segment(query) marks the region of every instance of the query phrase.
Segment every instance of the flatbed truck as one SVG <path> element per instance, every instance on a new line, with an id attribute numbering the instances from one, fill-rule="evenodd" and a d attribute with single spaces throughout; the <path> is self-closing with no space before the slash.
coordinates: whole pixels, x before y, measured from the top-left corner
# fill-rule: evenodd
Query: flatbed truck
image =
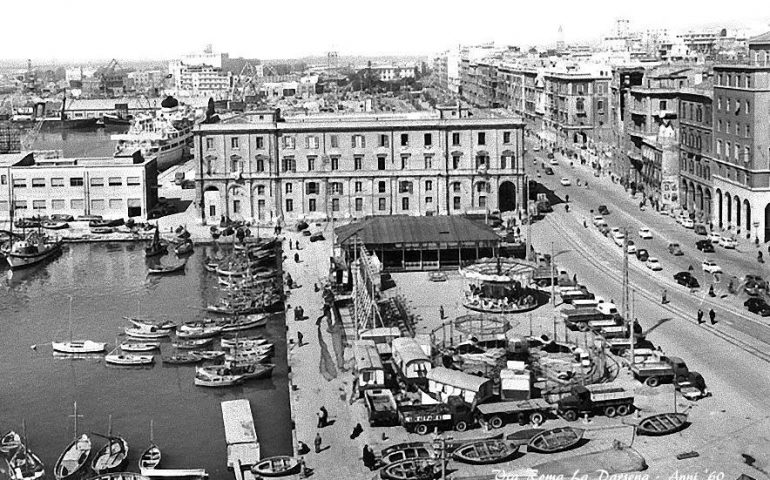
<path id="1" fill-rule="evenodd" d="M 556 406 L 549 403 L 543 399 L 535 399 L 511 401 L 504 401 L 480 404 L 476 408 L 478 421 L 486 423 L 490 427 L 495 429 L 500 428 L 506 424 L 515 421 L 522 425 L 530 423 L 537 427 L 544 422 L 546 418 L 556 410 Z"/>
<path id="2" fill-rule="evenodd" d="M 687 381 L 690 372 L 684 360 L 678 357 L 671 357 L 661 356 L 658 360 L 631 364 L 631 370 L 635 378 L 649 387 L 656 387 L 662 383 L 671 383 L 675 381 L 678 383 Z"/>
<path id="3" fill-rule="evenodd" d="M 598 384 L 574 387 L 571 394 L 559 400 L 558 404 L 558 413 L 568 421 L 575 421 L 580 415 L 589 414 L 602 414 L 608 417 L 623 416 L 628 415 L 633 409 L 634 398 L 633 393 L 621 387 L 610 384 Z"/>
<path id="4" fill-rule="evenodd" d="M 458 397 L 450 397 L 446 403 L 423 405 L 403 405 L 398 407 L 400 422 L 408 431 L 424 435 L 436 428 L 440 430 L 450 430 L 463 431 L 476 423 L 473 410 L 468 404 Z"/>

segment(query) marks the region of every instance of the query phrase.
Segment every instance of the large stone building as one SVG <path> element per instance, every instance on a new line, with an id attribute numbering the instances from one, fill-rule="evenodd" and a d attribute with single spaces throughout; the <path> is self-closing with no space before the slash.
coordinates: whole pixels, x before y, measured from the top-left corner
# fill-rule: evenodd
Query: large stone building
<path id="1" fill-rule="evenodd" d="M 712 218 L 711 206 L 713 195 L 713 186 L 711 178 L 711 169 L 713 165 L 713 118 L 712 97 L 713 87 L 711 82 L 706 82 L 695 88 L 687 88 L 680 90 L 679 107 L 680 140 L 679 145 L 679 172 L 680 180 L 681 204 L 687 211 L 693 213 L 696 220 L 708 223 Z"/>
<path id="2" fill-rule="evenodd" d="M 194 138 L 194 152 L 198 168 L 198 204 L 203 222 L 218 222 L 222 216 L 263 221 L 309 218 L 359 218 L 370 215 L 428 215 L 512 211 L 524 208 L 523 122 L 512 118 L 469 118 L 455 106 L 416 119 L 403 116 L 368 115 L 351 118 L 332 116 L 281 118 L 278 111 L 251 113 L 223 123 L 196 127 Z"/>

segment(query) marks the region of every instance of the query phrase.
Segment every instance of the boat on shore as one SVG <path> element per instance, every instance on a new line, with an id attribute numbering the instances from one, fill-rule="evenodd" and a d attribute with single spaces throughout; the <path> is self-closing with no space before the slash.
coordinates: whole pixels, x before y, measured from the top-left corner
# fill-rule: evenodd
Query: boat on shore
<path id="1" fill-rule="evenodd" d="M 120 218 L 121 219 L 115 219 L 111 220 L 105 219 L 94 219 L 89 221 L 89 228 L 94 229 L 94 228 L 113 227 L 118 227 L 124 225 L 125 223 L 124 219 Z"/>
<path id="2" fill-rule="evenodd" d="M 90 456 L 92 445 L 90 438 L 85 434 L 77 437 L 77 424 L 78 420 L 77 407 L 77 402 L 74 402 L 74 409 L 75 437 L 58 458 L 54 467 L 54 475 L 57 480 L 69 480 L 78 478 L 86 465 Z"/>
<path id="3" fill-rule="evenodd" d="M 263 459 L 251 467 L 251 473 L 264 477 L 279 477 L 293 475 L 300 473 L 301 464 L 296 457 L 281 455 Z"/>
<path id="4" fill-rule="evenodd" d="M 452 455 L 457 460 L 464 463 L 479 465 L 501 463 L 509 460 L 518 451 L 518 446 L 512 445 L 500 439 L 470 442 L 461 446 L 454 451 Z"/>
<path id="5" fill-rule="evenodd" d="M 62 221 L 44 221 L 40 224 L 42 228 L 52 230 L 59 230 L 66 229 L 70 227 L 69 223 Z"/>
<path id="6" fill-rule="evenodd" d="M 554 453 L 563 451 L 573 447 L 581 441 L 584 431 L 573 427 L 562 427 L 544 431 L 531 438 L 528 443 L 527 450 L 542 453 Z"/>
<path id="7" fill-rule="evenodd" d="M 90 227 L 90 229 L 91 233 L 103 235 L 113 233 L 117 230 L 113 227 Z"/>
<path id="8" fill-rule="evenodd" d="M 656 436 L 662 436 L 677 432 L 685 428 L 687 425 L 688 413 L 662 413 L 646 417 L 642 419 L 637 427 L 637 433 L 641 435 Z"/>
<path id="9" fill-rule="evenodd" d="M 192 241 L 188 239 L 184 242 L 174 248 L 174 251 L 177 256 L 187 255 L 193 253 L 194 249 L 194 245 Z"/>

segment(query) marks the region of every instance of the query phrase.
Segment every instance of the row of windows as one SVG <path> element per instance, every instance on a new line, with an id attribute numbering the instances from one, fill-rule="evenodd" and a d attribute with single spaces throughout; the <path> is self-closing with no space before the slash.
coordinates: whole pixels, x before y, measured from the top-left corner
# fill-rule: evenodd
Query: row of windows
<path id="1" fill-rule="evenodd" d="M 33 188 L 44 188 L 48 186 L 45 178 L 32 178 L 29 184 Z M 61 187 L 65 187 L 65 178 L 61 177 L 52 177 L 50 180 L 50 187 L 54 188 Z M 13 188 L 28 188 L 28 178 L 13 178 Z M 101 187 L 105 186 L 105 177 L 91 177 L 89 183 L 91 187 Z M 69 177 L 69 187 L 80 187 L 84 186 L 84 181 L 83 177 Z M 123 179 L 120 177 L 108 177 L 106 180 L 108 186 L 123 186 Z M 140 177 L 126 177 L 126 186 L 136 186 L 140 185 Z M 5 174 L 0 177 L 0 184 L 7 185 L 7 178 Z"/>
<path id="2" fill-rule="evenodd" d="M 735 122 L 734 129 L 732 122 L 728 120 L 723 124 L 723 122 L 721 119 L 717 121 L 717 131 L 722 133 L 724 125 L 724 133 L 737 135 L 740 136 L 750 137 L 751 132 L 750 128 L 750 124 L 746 124 L 743 128 L 740 122 Z"/>
<path id="3" fill-rule="evenodd" d="M 107 206 L 111 210 L 119 210 L 125 208 L 126 204 L 129 208 L 141 207 L 141 199 L 128 199 L 125 203 L 123 199 L 91 199 L 91 211 L 103 211 Z M 34 210 L 47 210 L 49 200 L 41 199 L 43 200 L 32 200 L 31 204 L 25 200 L 16 200 L 13 202 L 15 210 L 26 210 L 30 207 Z M 63 211 L 67 209 L 67 201 L 63 199 L 51 199 L 49 208 L 53 211 Z M 69 208 L 75 210 L 83 210 L 85 206 L 85 199 L 69 199 Z M 0 211 L 7 211 L 9 206 L 8 201 L 0 201 Z"/>
<path id="4" fill-rule="evenodd" d="M 710 144 L 709 137 L 707 134 L 705 143 L 702 139 L 702 134 L 700 130 L 690 128 L 682 127 L 681 132 L 681 140 L 684 145 L 692 148 L 703 149 L 707 152 L 710 152 Z"/>
<path id="5" fill-rule="evenodd" d="M 320 182 L 307 182 L 305 185 L 305 194 L 320 194 L 321 190 L 320 186 Z M 413 181 L 399 181 L 398 186 L 399 193 L 413 193 Z M 329 187 L 332 194 L 344 194 L 343 182 L 330 182 Z M 488 182 L 480 181 L 475 184 L 477 193 L 490 192 L 490 185 Z M 387 189 L 387 181 L 378 181 L 377 188 L 378 193 L 386 193 Z M 461 192 L 462 188 L 461 182 L 452 182 L 451 186 L 452 192 Z M 433 191 L 433 180 L 424 180 L 424 191 Z M 363 183 L 357 180 L 354 184 L 354 189 L 355 193 L 362 192 Z M 293 192 L 293 183 L 284 183 L 285 194 L 289 194 Z M 264 195 L 264 186 L 258 186 L 258 195 Z"/>
<path id="6" fill-rule="evenodd" d="M 363 212 L 364 198 L 354 198 L 354 210 L 357 212 Z M 410 210 L 410 197 L 405 197 L 401 199 L 401 210 L 406 211 Z M 387 198 L 379 198 L 377 203 L 379 211 L 387 211 Z M 316 199 L 308 199 L 308 211 L 313 212 L 317 211 L 318 205 Z M 453 199 L 453 210 L 459 210 L 462 208 L 461 197 L 455 196 Z M 331 208 L 333 212 L 340 211 L 340 199 L 334 198 L 331 202 Z M 293 199 L 286 199 L 285 204 L 285 210 L 288 212 L 294 212 L 294 203 Z M 482 208 L 486 207 L 487 203 L 486 195 L 478 197 L 478 206 Z M 431 195 L 425 198 L 425 204 L 433 204 L 433 198 Z"/>
<path id="7" fill-rule="evenodd" d="M 680 105 L 680 117 L 684 120 L 693 120 L 697 122 L 704 122 L 704 117 L 707 121 L 711 115 L 711 110 L 709 106 L 705 107 L 705 118 L 704 116 L 704 110 L 703 106 L 697 103 L 682 101 Z"/>
<path id="8" fill-rule="evenodd" d="M 707 180 L 710 180 L 710 167 L 701 163 L 700 161 L 693 161 L 691 158 L 689 161 L 686 159 L 681 159 L 680 164 L 680 169 L 683 171 L 687 171 L 692 174 L 694 174 Z"/>
<path id="9" fill-rule="evenodd" d="M 296 158 L 290 157 L 286 157 L 282 159 L 281 166 L 283 172 L 296 172 L 297 166 Z M 475 159 L 475 168 L 490 168 L 490 159 L 488 155 L 477 155 Z M 505 155 L 501 156 L 500 169 L 512 168 L 516 168 L 514 156 Z M 340 157 L 333 156 L 328 159 L 322 159 L 323 165 L 328 161 L 330 165 L 330 169 L 334 171 L 339 169 Z M 318 165 L 318 157 L 314 156 L 307 156 L 307 171 L 314 171 Z M 405 155 L 400 156 L 400 170 L 406 170 L 410 168 L 411 155 Z M 353 170 L 363 170 L 364 156 L 354 156 Z M 383 155 L 377 157 L 377 170 L 386 170 L 387 162 L 387 157 Z M 243 161 L 239 159 L 234 159 L 231 166 L 232 171 L 243 171 L 244 166 Z M 426 155 L 423 159 L 423 163 L 424 169 L 433 169 L 433 155 Z M 461 160 L 461 155 L 452 155 L 452 168 L 457 170 L 460 166 Z M 263 161 L 258 159 L 257 168 L 258 173 L 264 171 L 264 163 L 260 164 Z"/>
<path id="10" fill-rule="evenodd" d="M 309 135 L 305 137 L 305 149 L 320 149 L 320 140 L 319 136 Z M 357 134 L 351 136 L 351 148 L 365 148 L 366 144 L 366 139 L 364 135 Z M 282 136 L 282 147 L 285 149 L 296 149 L 296 137 L 292 136 Z M 377 147 L 390 147 L 390 136 L 386 134 L 380 134 L 377 138 Z M 425 133 L 423 136 L 423 146 L 430 149 L 434 143 L 434 137 L 432 133 Z M 406 133 L 402 133 L 399 138 L 401 146 L 405 147 L 410 145 L 410 134 Z M 339 136 L 335 134 L 329 136 L 330 142 L 330 148 L 339 148 Z M 454 132 L 452 135 L 452 146 L 461 146 L 461 136 L 459 132 Z M 477 132 L 477 145 L 486 145 L 486 132 Z M 233 149 L 240 149 L 240 137 L 230 137 L 230 147 Z M 256 149 L 265 149 L 264 137 L 258 135 L 255 139 Z M 512 139 L 512 132 L 506 130 L 503 134 L 503 144 L 510 144 Z M 212 137 L 206 137 L 206 149 L 215 149 L 215 139 Z"/>
<path id="11" fill-rule="evenodd" d="M 749 146 L 742 147 L 741 145 L 737 143 L 733 146 L 731 142 L 724 142 L 724 152 L 723 149 L 723 144 L 722 140 L 717 140 L 716 145 L 716 154 L 717 158 L 722 158 L 723 154 L 725 159 L 732 160 L 741 160 L 748 163 L 751 159 L 751 151 Z"/>
<path id="12" fill-rule="evenodd" d="M 741 102 L 740 98 L 734 100 L 728 97 L 724 99 L 724 111 L 727 113 L 733 113 L 738 114 L 743 113 L 747 115 L 751 114 L 751 103 L 747 100 Z M 718 95 L 717 100 L 717 111 L 723 111 L 723 97 Z"/>
<path id="13" fill-rule="evenodd" d="M 717 75 L 717 85 L 724 86 L 751 88 L 751 75 L 738 73 L 733 74 L 727 73 L 721 73 Z"/>

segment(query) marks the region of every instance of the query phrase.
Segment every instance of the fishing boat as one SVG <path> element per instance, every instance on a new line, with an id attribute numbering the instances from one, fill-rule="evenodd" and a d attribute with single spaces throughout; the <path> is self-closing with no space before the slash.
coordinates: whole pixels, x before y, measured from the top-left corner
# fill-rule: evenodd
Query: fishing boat
<path id="1" fill-rule="evenodd" d="M 434 458 L 435 453 L 431 445 L 425 442 L 408 442 L 390 446 L 381 451 L 381 461 L 384 465 L 388 465 L 394 463 L 407 459 L 416 458 Z"/>
<path id="2" fill-rule="evenodd" d="M 437 478 L 440 474 L 440 470 L 436 468 L 435 462 L 431 459 L 418 458 L 405 460 L 393 463 L 384 467 L 380 471 L 380 478 L 384 480 L 431 480 Z"/>
<path id="3" fill-rule="evenodd" d="M 139 366 L 150 365 L 154 363 L 154 355 L 143 355 L 133 354 L 117 353 L 117 348 L 112 352 L 105 356 L 105 362 L 112 365 L 133 366 Z"/>
<path id="4" fill-rule="evenodd" d="M 251 467 L 251 472 L 262 477 L 278 477 L 292 475 L 299 473 L 301 468 L 301 465 L 297 458 L 290 456 L 282 456 L 267 457 Z"/>
<path id="5" fill-rule="evenodd" d="M 260 335 L 244 336 L 236 336 L 224 336 L 221 340 L 221 345 L 223 348 L 230 347 L 234 347 L 237 345 L 257 345 L 269 343 L 267 339 Z"/>
<path id="6" fill-rule="evenodd" d="M 205 338 L 186 340 L 182 340 L 172 343 L 172 346 L 179 349 L 194 349 L 201 348 L 210 344 L 213 342 L 213 337 L 209 338 Z"/>
<path id="7" fill-rule="evenodd" d="M 85 433 L 79 437 L 77 435 L 77 424 L 78 420 L 77 407 L 77 402 L 74 402 L 74 409 L 75 438 L 67 447 L 58 458 L 54 467 L 54 475 L 57 480 L 68 480 L 77 478 L 87 463 L 91 452 L 92 446 L 91 441 Z"/>
<path id="8" fill-rule="evenodd" d="M 157 329 L 154 327 L 139 327 L 136 326 L 132 327 L 125 327 L 124 330 L 125 334 L 131 337 L 143 339 L 157 339 L 166 337 L 170 335 L 170 331 L 163 329 Z"/>
<path id="9" fill-rule="evenodd" d="M 122 351 L 131 352 L 146 352 L 155 350 L 160 348 L 160 342 L 125 342 L 120 345 Z"/>
<path id="10" fill-rule="evenodd" d="M 91 226 L 90 231 L 95 234 L 110 234 L 115 232 L 117 230 L 113 227 L 92 227 Z"/>
<path id="11" fill-rule="evenodd" d="M 646 417 L 641 420 L 637 428 L 637 433 L 642 435 L 657 436 L 662 436 L 677 432 L 685 428 L 687 425 L 688 413 L 662 413 Z"/>
<path id="12" fill-rule="evenodd" d="M 168 356 L 162 356 L 163 364 L 176 365 L 194 364 L 202 361 L 203 359 L 198 355 L 194 352 L 189 352 L 191 353 L 176 354 Z"/>
<path id="13" fill-rule="evenodd" d="M 7 456 L 11 455 L 22 445 L 21 436 L 14 431 L 8 431 L 0 440 L 0 454 Z"/>
<path id="14" fill-rule="evenodd" d="M 14 480 L 36 480 L 42 478 L 45 474 L 45 469 L 44 465 L 38 456 L 34 453 L 23 443 L 11 457 L 10 462 Z"/>
<path id="15" fill-rule="evenodd" d="M 102 342 L 96 342 L 89 340 L 72 340 L 65 342 L 52 342 L 52 347 L 54 352 L 69 354 L 84 354 L 101 353 L 105 351 L 106 347 L 106 343 Z"/>
<path id="16" fill-rule="evenodd" d="M 13 270 L 32 266 L 54 256 L 60 252 L 62 247 L 62 240 L 49 237 L 42 233 L 34 232 L 27 236 L 25 240 L 18 241 L 14 241 L 12 236 L 10 248 L 7 254 L 7 262 Z"/>
<path id="17" fill-rule="evenodd" d="M 213 337 L 221 333 L 221 327 L 215 326 L 213 327 L 206 327 L 201 329 L 191 330 L 183 331 L 185 330 L 179 330 L 176 334 L 178 339 L 204 339 Z"/>
<path id="18" fill-rule="evenodd" d="M 138 464 L 140 471 L 143 475 L 146 470 L 155 469 L 160 463 L 162 456 L 160 448 L 154 443 L 153 433 L 153 422 L 151 419 L 150 424 L 150 444 L 144 451 L 140 457 Z"/>
<path id="19" fill-rule="evenodd" d="M 192 241 L 188 240 L 174 248 L 175 254 L 178 256 L 189 254 L 194 251 L 194 245 Z"/>
<path id="20" fill-rule="evenodd" d="M 241 384 L 246 378 L 242 375 L 220 375 L 212 376 L 196 373 L 194 380 L 194 384 L 197 386 L 210 387 L 228 387 Z"/>
<path id="21" fill-rule="evenodd" d="M 52 230 L 60 230 L 69 228 L 69 223 L 61 221 L 44 221 L 40 224 L 42 228 Z"/>
<path id="22" fill-rule="evenodd" d="M 271 378 L 275 365 L 271 364 L 267 364 L 251 363 L 253 364 L 238 365 L 210 366 L 196 367 L 196 375 L 215 377 L 234 375 L 242 375 L 244 380 Z"/>
<path id="23" fill-rule="evenodd" d="M 150 245 L 145 248 L 145 257 L 151 257 L 161 255 L 167 253 L 167 246 L 160 241 L 159 227 L 156 224 L 153 239 Z"/>
<path id="24" fill-rule="evenodd" d="M 575 446 L 581 441 L 584 431 L 573 427 L 563 427 L 544 431 L 536 435 L 529 440 L 527 450 L 542 453 L 553 453 L 563 451 Z"/>
<path id="25" fill-rule="evenodd" d="M 471 442 L 461 446 L 453 452 L 453 457 L 457 460 L 464 463 L 481 465 L 482 464 L 491 464 L 500 463 L 508 460 L 518 451 L 518 446 L 511 445 L 502 440 L 485 440 L 481 441 Z"/>
<path id="26" fill-rule="evenodd" d="M 268 314 L 250 314 L 243 317 L 222 320 L 217 323 L 222 327 L 222 332 L 230 332 L 262 327 L 266 325 L 270 315 Z"/>
<path id="27" fill-rule="evenodd" d="M 108 428 L 108 435 L 95 434 L 107 440 L 107 443 L 97 451 L 91 463 L 91 469 L 98 475 L 116 472 L 122 470 L 126 465 L 128 461 L 129 447 L 128 443 L 124 438 L 112 435 L 112 423 L 110 414 Z"/>
<path id="28" fill-rule="evenodd" d="M 185 268 L 186 264 L 186 260 L 176 265 L 160 265 L 148 268 L 148 274 L 168 274 L 178 272 L 183 272 Z"/>
<path id="29" fill-rule="evenodd" d="M 172 321 L 167 320 L 156 322 L 146 319 L 135 317 L 122 317 L 129 321 L 137 327 L 144 328 L 153 328 L 157 331 L 166 331 L 170 334 L 176 327 L 176 323 Z"/>
<path id="30" fill-rule="evenodd" d="M 224 357 L 225 352 L 220 350 L 205 350 L 203 351 L 197 351 L 194 353 L 203 360 L 208 361 L 218 360 Z"/>

